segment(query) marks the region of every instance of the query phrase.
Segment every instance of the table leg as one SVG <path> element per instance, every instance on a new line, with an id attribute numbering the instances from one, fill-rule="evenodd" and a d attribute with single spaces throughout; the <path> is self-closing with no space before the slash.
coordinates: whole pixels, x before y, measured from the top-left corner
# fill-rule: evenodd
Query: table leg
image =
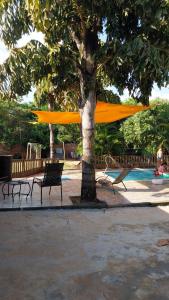
<path id="1" fill-rule="evenodd" d="M 11 191 L 12 198 L 13 204 L 14 202 L 14 192 L 13 194 L 14 190 L 14 184 L 12 187 L 12 193 Z"/>
<path id="2" fill-rule="evenodd" d="M 19 185 L 19 198 L 20 200 L 21 192 L 21 182 Z"/>
<path id="3" fill-rule="evenodd" d="M 26 202 L 27 200 L 27 199 L 31 191 L 31 187 L 29 182 L 27 182 L 28 187 L 29 189 L 27 194 L 26 195 Z"/>
<path id="4" fill-rule="evenodd" d="M 9 190 L 9 183 L 7 182 L 5 182 L 2 187 L 2 193 L 5 201 L 5 197 L 6 195 L 9 196 L 10 195 Z M 7 193 L 4 192 L 4 191 L 6 184 L 7 186 Z"/>
<path id="5" fill-rule="evenodd" d="M 8 183 L 4 183 L 2 187 L 2 193 L 5 201 L 5 198 L 6 194 L 4 192 L 5 185 Z M 8 186 L 8 195 L 9 193 L 9 184 Z"/>

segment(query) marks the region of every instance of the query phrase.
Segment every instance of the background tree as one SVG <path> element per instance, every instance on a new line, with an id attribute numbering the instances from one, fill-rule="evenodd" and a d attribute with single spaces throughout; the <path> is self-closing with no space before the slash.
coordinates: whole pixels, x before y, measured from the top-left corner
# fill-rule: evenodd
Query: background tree
<path id="1" fill-rule="evenodd" d="M 49 150 L 48 141 L 48 130 L 46 124 L 33 124 L 35 118 L 31 112 L 31 110 L 36 109 L 33 104 L 20 104 L 17 102 L 5 99 L 0 101 L 0 143 L 4 144 L 10 148 L 15 145 L 19 144 L 26 147 L 28 142 L 36 142 L 42 144 L 44 149 Z M 55 135 L 57 139 L 57 128 L 55 125 Z"/>
<path id="2" fill-rule="evenodd" d="M 129 118 L 123 123 L 121 127 L 121 131 L 124 137 L 125 143 L 131 148 L 138 150 L 143 154 L 149 153 L 154 155 L 161 144 L 162 144 L 165 149 L 169 150 L 169 130 L 168 132 L 169 124 L 169 105 L 168 101 L 161 101 L 160 102 L 152 101 L 153 105 L 158 104 L 151 109 L 143 112 L 138 113 L 135 115 Z"/>
<path id="3" fill-rule="evenodd" d="M 119 155 L 123 153 L 124 153 L 123 146 L 124 145 L 123 136 L 121 132 L 119 130 L 120 122 L 113 122 L 115 123 L 100 125 L 96 125 L 95 140 L 95 154 L 98 155 L 112 154 L 113 155 Z"/>
<path id="4" fill-rule="evenodd" d="M 127 87 L 132 95 L 139 101 L 143 103 L 147 103 L 154 81 L 160 86 L 168 81 L 168 75 L 169 59 L 168 55 L 169 29 L 168 23 L 169 3 L 164 0 L 160 1 L 135 0 L 129 2 L 124 0 L 114 1 L 110 2 L 105 0 L 98 1 L 74 0 L 70 1 L 66 0 L 59 1 L 9 0 L 3 0 L 1 3 L 1 27 L 2 37 L 8 46 L 13 46 L 20 37 L 26 32 L 30 32 L 34 27 L 45 34 L 45 39 L 52 67 L 52 80 L 58 89 L 65 90 L 70 86 L 70 82 L 77 78 L 79 79 L 80 94 L 79 105 L 82 121 L 83 152 L 82 175 L 82 186 L 81 197 L 82 201 L 95 201 L 96 197 L 94 162 L 94 113 L 96 105 L 96 88 L 101 74 L 106 74 L 106 81 L 116 86 L 120 92 Z M 100 33 L 105 35 L 104 41 L 100 39 Z"/>
<path id="5" fill-rule="evenodd" d="M 63 146 L 64 158 L 65 160 L 65 154 L 66 156 L 65 149 L 65 143 L 73 143 L 77 145 L 80 143 L 81 139 L 80 128 L 79 124 L 71 124 L 64 126 L 58 125 L 58 133 L 57 138 L 59 142 L 62 142 Z"/>

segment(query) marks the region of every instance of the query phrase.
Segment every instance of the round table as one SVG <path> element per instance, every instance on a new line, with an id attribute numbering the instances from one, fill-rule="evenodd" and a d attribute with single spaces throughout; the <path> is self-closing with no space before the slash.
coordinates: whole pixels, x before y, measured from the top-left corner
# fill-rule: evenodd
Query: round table
<path id="1" fill-rule="evenodd" d="M 26 201 L 31 191 L 31 187 L 29 181 L 19 180 L 14 180 L 12 181 L 8 181 L 3 184 L 2 189 L 2 193 L 5 200 L 5 196 L 10 196 L 11 194 L 12 198 L 12 199 L 14 203 L 14 196 L 18 194 L 20 199 L 20 196 L 25 195 L 26 195 Z M 27 189 L 27 193 L 23 192 L 22 191 L 22 186 L 25 185 L 26 185 L 28 190 Z M 19 189 L 16 193 L 15 188 L 15 187 L 19 187 Z M 7 185 L 7 192 L 4 191 L 6 187 Z M 10 192 L 10 187 L 12 187 L 12 189 Z"/>

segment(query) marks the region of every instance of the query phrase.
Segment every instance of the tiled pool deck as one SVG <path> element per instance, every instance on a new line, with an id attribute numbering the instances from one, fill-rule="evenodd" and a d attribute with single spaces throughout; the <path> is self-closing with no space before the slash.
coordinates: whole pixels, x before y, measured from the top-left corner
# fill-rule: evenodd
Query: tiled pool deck
<path id="1" fill-rule="evenodd" d="M 165 180 L 163 184 L 159 185 L 155 185 L 150 181 L 127 181 L 126 184 L 128 190 L 125 192 L 123 185 L 119 184 L 115 186 L 116 193 L 114 194 L 112 188 L 104 187 L 97 183 L 97 195 L 98 199 L 105 201 L 109 206 L 118 205 L 131 204 L 136 203 L 138 204 L 147 202 L 156 204 L 161 203 L 169 202 L 169 180 Z M 37 207 L 41 207 L 40 198 L 40 188 L 35 184 L 32 199 L 29 195 L 27 199 L 25 195 L 21 195 L 20 200 L 18 195 L 15 195 L 13 203 L 11 196 L 6 196 L 4 201 L 3 197 L 1 185 L 0 190 L 0 209 L 13 208 Z M 75 170 L 71 170 L 63 172 L 63 206 L 68 206 L 72 205 L 70 198 L 70 196 L 79 196 L 81 188 L 81 171 Z M 43 188 L 43 207 L 57 207 L 61 206 L 60 187 L 52 187 L 51 194 L 49 197 L 49 188 Z M 29 177 L 25 178 L 22 178 L 22 180 L 28 180 L 31 186 L 33 177 Z M 22 193 L 26 192 L 27 187 L 22 185 Z M 95 176 L 98 177 L 101 173 L 100 169 Z M 42 177 L 42 174 L 39 174 L 35 177 Z"/>

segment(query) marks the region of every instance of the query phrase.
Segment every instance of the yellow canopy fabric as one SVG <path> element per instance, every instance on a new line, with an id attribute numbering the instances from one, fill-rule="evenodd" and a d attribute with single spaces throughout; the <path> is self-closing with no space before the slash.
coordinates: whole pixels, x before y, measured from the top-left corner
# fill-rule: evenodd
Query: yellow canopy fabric
<path id="1" fill-rule="evenodd" d="M 98 123 L 108 123 L 116 121 L 125 118 L 134 114 L 138 112 L 150 109 L 150 107 L 146 106 L 125 105 L 119 104 L 114 104 L 102 102 L 98 102 L 96 107 L 95 116 L 95 122 Z M 82 121 L 81 120 L 79 112 L 58 112 L 38 111 L 31 111 L 38 116 L 38 123 L 65 124 L 79 123 Z"/>

